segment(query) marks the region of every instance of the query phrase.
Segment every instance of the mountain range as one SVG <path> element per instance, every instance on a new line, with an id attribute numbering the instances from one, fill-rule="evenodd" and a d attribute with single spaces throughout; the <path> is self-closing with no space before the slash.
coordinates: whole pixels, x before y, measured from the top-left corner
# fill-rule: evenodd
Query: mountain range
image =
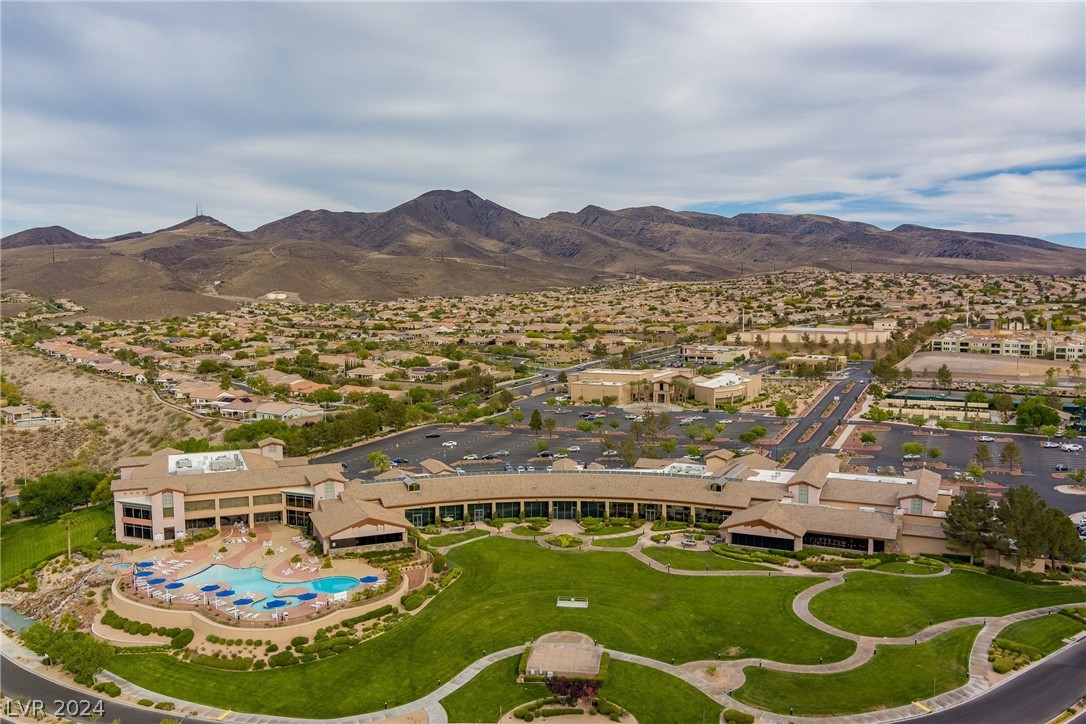
<path id="1" fill-rule="evenodd" d="M 386 212 L 302 211 L 243 233 L 203 214 L 153 233 L 132 232 L 105 239 L 88 238 L 58 226 L 30 229 L 0 239 L 3 258 L 1 286 L 47 297 L 72 299 L 103 318 L 149 318 L 228 308 L 243 300 L 272 297 L 312 302 L 496 293 L 639 280 L 702 281 L 806 267 L 848 271 L 989 274 L 1086 274 L 1086 252 L 1029 237 L 953 231 L 905 225 L 890 230 L 821 215 L 743 214 L 731 217 L 648 206 L 613 211 L 590 205 L 576 213 L 556 212 L 542 218 L 527 217 L 467 191 L 431 191 Z"/>

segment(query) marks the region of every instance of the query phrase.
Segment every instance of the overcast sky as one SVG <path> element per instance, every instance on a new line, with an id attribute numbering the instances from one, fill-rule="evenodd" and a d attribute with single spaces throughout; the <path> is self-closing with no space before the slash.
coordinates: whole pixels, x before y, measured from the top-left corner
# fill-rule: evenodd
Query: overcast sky
<path id="1" fill-rule="evenodd" d="M 1086 3 L 1066 3 L 402 4 L 340 3 L 42 3 L 2 3 L 2 235 L 53 223 L 94 238 L 171 225 L 202 211 L 242 231 L 304 209 L 383 211 L 434 188 L 467 189 L 530 217 L 594 204 L 608 208 L 654 205 L 732 215 L 744 211 L 826 214 L 891 228 L 901 223 L 1034 236 L 1086 246 L 1086 85 L 1084 35 Z"/>

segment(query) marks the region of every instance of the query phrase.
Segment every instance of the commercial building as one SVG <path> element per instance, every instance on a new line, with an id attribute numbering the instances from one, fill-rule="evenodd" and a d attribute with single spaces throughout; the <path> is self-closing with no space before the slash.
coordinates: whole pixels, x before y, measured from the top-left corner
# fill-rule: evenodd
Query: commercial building
<path id="1" fill-rule="evenodd" d="M 726 404 L 735 404 L 752 400 L 761 393 L 761 377 L 757 375 L 746 376 L 730 372 L 724 372 L 710 377 L 698 377 L 693 379 L 692 394 L 695 400 L 706 406 L 714 408 Z"/>
<path id="2" fill-rule="evenodd" d="M 1000 356 L 1036 358 L 1044 355 L 1048 348 L 1045 338 L 1029 336 L 1007 336 L 976 333 L 970 330 L 956 330 L 934 338 L 928 343 L 930 351 L 981 354 Z"/>
<path id="3" fill-rule="evenodd" d="M 896 319 L 876 320 L 873 325 L 833 326 L 796 326 L 758 330 L 747 330 L 737 333 L 740 341 L 747 343 L 791 344 L 820 343 L 824 341 L 829 344 L 836 343 L 869 344 L 882 343 L 891 336 L 897 327 Z"/>
<path id="4" fill-rule="evenodd" d="M 752 349 L 748 346 L 728 346 L 700 345 L 682 345 L 681 354 L 684 365 L 691 367 L 724 365 L 750 358 Z"/>
<path id="5" fill-rule="evenodd" d="M 797 354 L 778 362 L 778 366 L 783 368 L 794 369 L 802 365 L 806 365 L 813 368 L 820 367 L 828 372 L 838 372 L 845 369 L 847 365 L 847 357 L 843 355 Z"/>
<path id="6" fill-rule="evenodd" d="M 605 398 L 614 398 L 614 404 L 621 405 L 639 401 L 669 404 L 678 398 L 677 392 L 687 393 L 695 376 L 692 371 L 683 369 L 652 370 L 632 370 L 599 368 L 575 373 L 569 377 L 568 388 L 571 399 L 575 401 L 601 401 Z"/>

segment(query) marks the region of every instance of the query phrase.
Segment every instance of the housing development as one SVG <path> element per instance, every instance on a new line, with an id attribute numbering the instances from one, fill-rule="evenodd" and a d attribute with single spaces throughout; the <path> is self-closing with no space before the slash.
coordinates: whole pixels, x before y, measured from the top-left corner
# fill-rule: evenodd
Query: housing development
<path id="1" fill-rule="evenodd" d="M 1086 635 L 1086 408 L 1086 281 L 1077 278 L 814 272 L 748 276 L 714 283 L 637 282 L 531 293 L 314 304 L 268 298 L 230 310 L 151 320 L 103 319 L 76 303 L 5 289 L 3 328 L 3 691 L 9 718 L 31 717 L 31 701 L 18 686 L 74 685 L 88 708 L 58 716 L 219 721 L 510 721 L 592 714 L 626 722 L 837 720 L 987 721 L 993 706 L 1021 721 L 1048 721 L 1076 703 L 1073 683 L 1063 697 L 1038 697 L 1031 682 L 1053 675 Z"/>

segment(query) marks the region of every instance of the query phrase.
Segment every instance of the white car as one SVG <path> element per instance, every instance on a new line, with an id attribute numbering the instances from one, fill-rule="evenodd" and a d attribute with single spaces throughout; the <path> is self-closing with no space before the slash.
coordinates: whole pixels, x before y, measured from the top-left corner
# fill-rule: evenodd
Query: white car
<path id="1" fill-rule="evenodd" d="M 463 460 L 467 461 L 478 460 L 478 455 L 474 454 L 470 454 L 463 456 Z"/>
<path id="2" fill-rule="evenodd" d="M 568 457 L 568 455 L 564 453 L 558 452 L 560 453 L 555 453 L 553 456 L 554 459 L 560 459 Z"/>
<path id="3" fill-rule="evenodd" d="M 573 445 L 568 447 L 567 450 L 572 453 L 581 451 L 581 447 L 577 445 Z"/>
<path id="4" fill-rule="evenodd" d="M 1060 448 L 1060 443 L 1052 441 L 1047 441 L 1042 444 L 1042 447 L 1047 448 Z"/>
<path id="5" fill-rule="evenodd" d="M 459 444 L 455 441 L 447 441 L 442 443 L 442 446 L 451 448 L 456 446 Z"/>
<path id="6" fill-rule="evenodd" d="M 623 419 L 630 420 L 636 420 L 638 416 L 633 414 L 626 414 Z"/>
<path id="7" fill-rule="evenodd" d="M 491 454 L 495 457 L 506 457 L 510 455 L 510 452 L 507 450 L 498 450 Z"/>
<path id="8" fill-rule="evenodd" d="M 983 442 L 994 442 L 995 438 L 991 436 L 983 435 L 978 437 L 978 441 Z"/>
<path id="9" fill-rule="evenodd" d="M 602 452 L 602 456 L 607 457 L 611 457 L 619 455 L 617 450 L 606 450 Z"/>
<path id="10" fill-rule="evenodd" d="M 1066 443 L 1061 446 L 1061 450 L 1072 452 L 1078 452 L 1082 450 L 1082 445 L 1077 444 L 1073 443 Z"/>

